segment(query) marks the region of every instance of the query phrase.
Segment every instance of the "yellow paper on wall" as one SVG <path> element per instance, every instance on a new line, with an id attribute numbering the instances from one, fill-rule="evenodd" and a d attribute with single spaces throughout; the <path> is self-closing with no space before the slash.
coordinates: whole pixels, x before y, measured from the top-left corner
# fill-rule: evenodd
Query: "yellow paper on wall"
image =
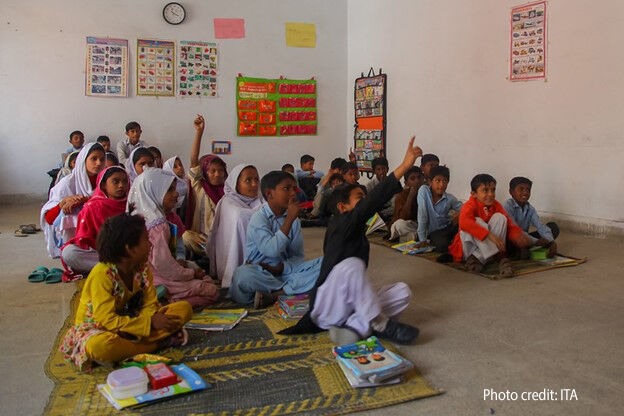
<path id="1" fill-rule="evenodd" d="M 316 48 L 316 29 L 315 24 L 286 22 L 285 26 L 286 42 L 287 46 L 294 47 L 301 47 Z"/>

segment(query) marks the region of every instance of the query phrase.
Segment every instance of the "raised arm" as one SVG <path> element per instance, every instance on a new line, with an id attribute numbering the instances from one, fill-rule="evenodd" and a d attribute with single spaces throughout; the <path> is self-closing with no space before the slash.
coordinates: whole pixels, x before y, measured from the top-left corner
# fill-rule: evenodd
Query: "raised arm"
<path id="1" fill-rule="evenodd" d="M 195 135 L 193 145 L 191 149 L 190 160 L 190 166 L 191 168 L 195 167 L 199 165 L 199 156 L 201 145 L 201 141 L 205 125 L 204 117 L 198 114 L 194 121 Z"/>

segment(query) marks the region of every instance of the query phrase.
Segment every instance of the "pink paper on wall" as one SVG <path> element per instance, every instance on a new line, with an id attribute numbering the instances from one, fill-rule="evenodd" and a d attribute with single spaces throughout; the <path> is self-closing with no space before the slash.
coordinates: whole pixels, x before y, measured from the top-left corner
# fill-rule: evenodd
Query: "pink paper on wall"
<path id="1" fill-rule="evenodd" d="M 214 18 L 214 30 L 215 38 L 220 39 L 227 39 L 229 38 L 236 39 L 245 38 L 245 23 L 244 19 L 238 18 Z"/>

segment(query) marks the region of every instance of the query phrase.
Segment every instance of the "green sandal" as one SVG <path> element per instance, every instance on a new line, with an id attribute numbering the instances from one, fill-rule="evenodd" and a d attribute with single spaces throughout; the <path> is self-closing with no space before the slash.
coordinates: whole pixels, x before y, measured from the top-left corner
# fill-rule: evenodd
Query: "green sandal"
<path id="1" fill-rule="evenodd" d="M 62 281 L 62 277 L 64 272 L 62 269 L 56 268 L 51 268 L 49 272 L 45 277 L 45 283 L 48 284 L 52 284 L 59 283 Z"/>
<path id="2" fill-rule="evenodd" d="M 42 266 L 38 266 L 34 271 L 30 273 L 28 277 L 28 281 L 32 283 L 39 283 L 44 281 L 49 271 L 46 267 Z"/>

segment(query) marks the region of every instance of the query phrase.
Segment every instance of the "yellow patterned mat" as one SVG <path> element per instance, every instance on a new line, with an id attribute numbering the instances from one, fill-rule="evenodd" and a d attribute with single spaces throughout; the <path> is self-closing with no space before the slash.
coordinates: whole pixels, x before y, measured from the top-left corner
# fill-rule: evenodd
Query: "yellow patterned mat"
<path id="1" fill-rule="evenodd" d="M 305 414 L 309 415 L 340 414 L 382 407 L 441 394 L 440 390 L 433 387 L 415 370 L 408 373 L 403 383 L 387 387 L 355 389 L 350 387 L 330 352 L 332 345 L 326 333 L 303 336 L 279 336 L 276 332 L 294 323 L 280 318 L 273 307 L 261 312 L 253 312 L 232 330 L 221 333 L 190 331 L 190 341 L 186 347 L 164 351 L 161 353 L 188 365 L 212 385 L 211 389 L 186 395 L 123 413 L 128 414 L 175 415 L 274 415 Z M 43 414 L 53 416 L 119 414 L 98 392 L 96 385 L 104 382 L 109 370 L 98 366 L 91 374 L 78 373 L 72 365 L 65 362 L 58 350 L 60 340 L 73 321 L 80 293 L 79 288 L 71 302 L 71 312 L 57 337 L 54 348 L 45 365 L 45 373 L 56 383 Z"/>

